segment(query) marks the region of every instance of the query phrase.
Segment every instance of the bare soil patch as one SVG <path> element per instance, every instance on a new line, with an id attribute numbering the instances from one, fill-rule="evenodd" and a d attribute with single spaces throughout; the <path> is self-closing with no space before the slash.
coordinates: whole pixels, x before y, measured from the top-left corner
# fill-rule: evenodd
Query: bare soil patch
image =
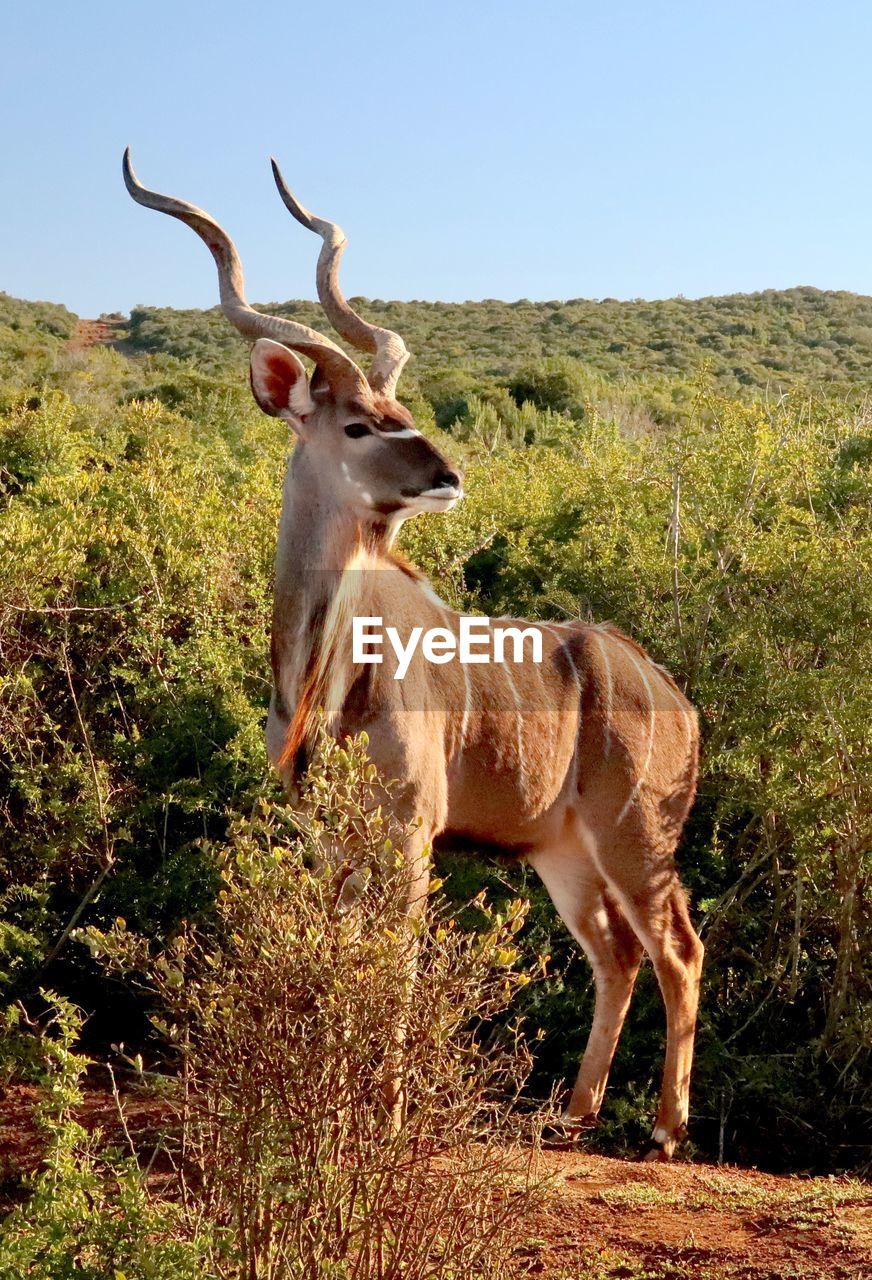
<path id="1" fill-rule="evenodd" d="M 95 345 L 114 345 L 125 328 L 123 323 L 99 320 L 78 319 L 73 334 L 66 345 L 67 350 L 75 352 L 83 351 Z"/>
<path id="2" fill-rule="evenodd" d="M 636 1164 L 572 1151 L 545 1152 L 542 1165 L 553 1180 L 548 1202 L 540 1217 L 537 1240 L 531 1241 L 528 1273 L 549 1278 L 646 1277 L 667 1280 L 678 1277 L 805 1280 L 854 1280 L 872 1276 L 872 1186 L 847 1179 L 781 1177 L 735 1167 L 676 1163 L 669 1165 Z"/>

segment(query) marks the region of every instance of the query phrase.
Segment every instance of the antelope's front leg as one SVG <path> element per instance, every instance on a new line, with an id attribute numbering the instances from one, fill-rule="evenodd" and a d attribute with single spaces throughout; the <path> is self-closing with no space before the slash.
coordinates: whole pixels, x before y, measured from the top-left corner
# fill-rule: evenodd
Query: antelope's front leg
<path id="1" fill-rule="evenodd" d="M 403 851 L 408 870 L 407 891 L 407 924 L 398 977 L 400 986 L 398 1016 L 389 1031 L 389 1040 L 385 1057 L 382 1097 L 388 1124 L 392 1132 L 399 1132 L 405 1118 L 408 1102 L 406 1087 L 406 1045 L 410 1006 L 413 998 L 420 947 L 420 936 L 415 923 L 425 914 L 430 876 L 430 846 L 435 832 L 432 823 L 424 822 L 406 838 Z"/>

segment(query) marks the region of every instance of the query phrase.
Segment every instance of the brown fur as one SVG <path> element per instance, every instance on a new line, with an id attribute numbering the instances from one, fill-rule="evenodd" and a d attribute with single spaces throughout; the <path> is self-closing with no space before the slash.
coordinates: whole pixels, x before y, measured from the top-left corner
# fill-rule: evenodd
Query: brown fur
<path id="1" fill-rule="evenodd" d="M 500 625 L 539 625 L 543 636 L 543 663 L 518 665 L 430 666 L 418 649 L 402 685 L 393 679 L 393 655 L 386 644 L 383 665 L 369 667 L 365 694 L 347 699 L 332 729 L 339 736 L 367 728 L 372 756 L 383 775 L 404 780 L 398 803 L 401 818 L 424 818 L 411 858 L 433 841 L 525 856 L 544 880 L 566 922 L 590 956 L 600 994 L 588 1049 L 567 1111 L 568 1123 L 589 1122 L 601 1105 L 607 1072 L 644 946 L 651 953 L 670 1013 L 669 1045 L 655 1151 L 670 1154 L 687 1121 L 687 1087 L 701 949 L 691 925 L 672 856 L 697 785 L 698 732 L 695 713 L 670 675 L 650 659 L 640 644 L 614 626 L 527 624 L 523 620 L 499 619 Z M 358 604 L 362 613 L 381 616 L 405 638 L 413 626 L 459 628 L 459 615 L 430 596 L 417 570 L 377 541 L 371 547 Z M 314 682 L 305 685 L 281 760 L 287 764 L 306 739 L 301 729 L 313 710 Z M 349 690 L 355 685 L 349 645 L 332 653 L 349 668 L 333 678 Z"/>

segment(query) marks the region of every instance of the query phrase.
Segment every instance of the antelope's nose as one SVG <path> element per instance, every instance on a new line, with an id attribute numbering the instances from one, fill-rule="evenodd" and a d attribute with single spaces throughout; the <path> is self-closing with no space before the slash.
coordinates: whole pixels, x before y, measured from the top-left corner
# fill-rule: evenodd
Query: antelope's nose
<path id="1" fill-rule="evenodd" d="M 434 479 L 434 488 L 448 488 L 459 490 L 461 489 L 463 478 L 461 473 L 449 469 L 445 469 L 438 472 Z"/>

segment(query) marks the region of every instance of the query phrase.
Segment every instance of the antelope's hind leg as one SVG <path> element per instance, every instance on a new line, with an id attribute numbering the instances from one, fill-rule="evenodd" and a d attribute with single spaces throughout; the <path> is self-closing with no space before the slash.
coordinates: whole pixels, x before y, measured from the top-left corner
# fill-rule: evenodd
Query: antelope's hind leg
<path id="1" fill-rule="evenodd" d="M 567 1128 L 585 1128 L 595 1124 L 604 1096 L 611 1064 L 629 1006 L 642 954 L 642 946 L 588 854 L 576 847 L 541 850 L 529 856 L 529 861 L 545 885 L 560 916 L 585 953 L 592 967 L 595 985 L 595 1009 L 587 1043 L 576 1081 L 562 1119 Z"/>
<path id="2" fill-rule="evenodd" d="M 660 1100 L 653 1135 L 653 1145 L 645 1159 L 668 1160 L 687 1131 L 692 1063 L 704 947 L 690 920 L 685 892 L 680 882 L 672 854 L 676 838 L 671 828 L 665 831 L 648 807 L 640 803 L 622 824 L 596 845 L 596 861 L 614 898 L 652 962 L 665 1006 L 667 1027 L 667 1042 Z"/>
<path id="3" fill-rule="evenodd" d="M 649 1160 L 669 1160 L 677 1144 L 686 1136 L 689 1114 L 690 1084 L 704 947 L 690 921 L 685 891 L 675 876 L 669 893 L 660 912 L 640 916 L 638 926 L 645 948 L 651 957 L 666 1009 L 667 1042 L 660 1101 L 653 1136 L 653 1145 L 645 1158 Z"/>

